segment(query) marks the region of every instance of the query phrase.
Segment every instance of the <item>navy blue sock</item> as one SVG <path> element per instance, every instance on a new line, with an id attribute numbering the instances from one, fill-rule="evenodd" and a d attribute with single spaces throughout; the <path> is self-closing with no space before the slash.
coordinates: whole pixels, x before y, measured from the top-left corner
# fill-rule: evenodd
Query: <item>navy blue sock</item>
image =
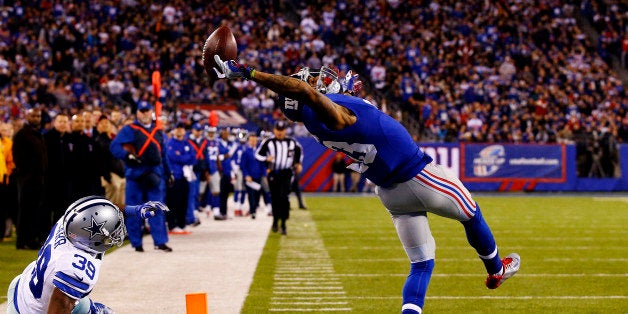
<path id="1" fill-rule="evenodd" d="M 220 207 L 220 200 L 219 196 L 215 195 L 212 195 L 211 198 L 210 204 L 212 208 L 216 208 Z"/>
<path id="2" fill-rule="evenodd" d="M 422 310 L 424 303 L 425 297 L 431 276 L 434 266 L 434 260 L 422 261 L 424 262 L 411 263 L 411 268 L 403 289 L 403 301 L 402 314 L 416 314 L 418 311 L 412 305 L 416 306 Z"/>
<path id="3" fill-rule="evenodd" d="M 263 195 L 264 203 L 268 205 L 271 201 L 270 197 L 270 193 L 268 192 L 263 192 Z"/>
<path id="4" fill-rule="evenodd" d="M 236 190 L 234 192 L 234 204 L 239 204 L 240 195 L 240 191 Z"/>
<path id="5" fill-rule="evenodd" d="M 465 229 L 468 241 L 480 256 L 485 265 L 486 270 L 490 274 L 494 274 L 500 272 L 502 269 L 502 265 L 493 235 L 489 227 L 483 217 L 479 207 L 476 203 L 477 209 L 474 217 L 467 221 L 462 222 Z"/>
<path id="6" fill-rule="evenodd" d="M 246 199 L 247 194 L 246 190 L 242 190 L 240 200 L 240 205 L 243 206 L 245 202 L 245 197 Z"/>

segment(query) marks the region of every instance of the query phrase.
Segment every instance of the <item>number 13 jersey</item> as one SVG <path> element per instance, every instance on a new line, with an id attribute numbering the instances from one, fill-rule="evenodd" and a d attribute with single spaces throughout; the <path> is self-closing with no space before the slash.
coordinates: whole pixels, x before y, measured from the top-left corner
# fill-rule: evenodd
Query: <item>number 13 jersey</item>
<path id="1" fill-rule="evenodd" d="M 395 184 L 408 181 L 421 171 L 425 166 L 432 161 L 431 157 L 423 153 L 405 128 L 398 122 L 363 99 L 351 96 L 338 94 L 325 95 L 337 104 L 346 108 L 353 112 L 357 119 L 356 123 L 341 130 L 331 130 L 324 125 L 309 106 L 303 106 L 301 116 L 304 124 L 310 133 L 314 135 L 320 143 L 333 150 L 342 152 L 355 161 L 349 168 L 362 174 L 378 186 L 389 187 Z"/>

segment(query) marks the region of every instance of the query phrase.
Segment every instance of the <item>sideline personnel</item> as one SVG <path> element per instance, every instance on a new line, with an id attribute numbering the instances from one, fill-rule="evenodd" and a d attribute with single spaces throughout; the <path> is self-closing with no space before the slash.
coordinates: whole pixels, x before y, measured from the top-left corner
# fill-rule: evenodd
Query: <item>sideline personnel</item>
<path id="1" fill-rule="evenodd" d="M 125 176 L 127 181 L 125 195 L 127 205 L 138 205 L 150 200 L 165 202 L 165 178 L 171 179 L 171 175 L 164 143 L 164 132 L 157 127 L 152 118 L 152 105 L 146 101 L 139 101 L 136 120 L 131 124 L 124 126 L 110 144 L 111 153 L 116 157 L 125 161 Z M 166 245 L 168 241 L 168 235 L 164 213 L 157 213 L 154 217 L 148 218 L 151 233 L 155 249 L 171 252 L 171 248 Z M 144 252 L 142 241 L 142 227 L 144 220 L 133 216 L 128 216 L 126 222 L 127 229 L 130 242 L 137 252 Z"/>
<path id="2" fill-rule="evenodd" d="M 289 218 L 290 203 L 289 202 L 293 172 L 300 173 L 303 167 L 300 162 L 302 153 L 301 146 L 292 138 L 286 136 L 287 121 L 278 120 L 273 129 L 274 136 L 264 141 L 260 146 L 256 152 L 256 159 L 260 161 L 265 161 L 269 163 L 269 172 L 268 177 L 271 194 L 271 198 L 273 217 L 272 232 L 278 232 L 278 223 L 281 223 L 281 235 L 287 235 L 286 222 Z"/>

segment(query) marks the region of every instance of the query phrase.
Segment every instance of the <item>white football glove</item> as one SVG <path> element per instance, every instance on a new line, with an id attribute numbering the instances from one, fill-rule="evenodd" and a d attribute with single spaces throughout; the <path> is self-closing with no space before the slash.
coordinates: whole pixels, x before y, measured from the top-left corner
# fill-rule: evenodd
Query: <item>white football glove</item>
<path id="1" fill-rule="evenodd" d="M 223 61 L 221 59 L 218 55 L 214 55 L 214 59 L 219 68 L 218 69 L 215 67 L 213 68 L 219 78 L 225 78 L 229 79 L 240 78 L 251 79 L 254 75 L 255 69 L 249 66 L 242 65 L 233 60 Z"/>
<path id="2" fill-rule="evenodd" d="M 148 218 L 153 217 L 159 212 L 167 212 L 170 210 L 169 209 L 166 205 L 161 202 L 157 201 L 148 201 L 140 206 L 138 210 L 138 212 L 141 218 L 144 219 Z"/>

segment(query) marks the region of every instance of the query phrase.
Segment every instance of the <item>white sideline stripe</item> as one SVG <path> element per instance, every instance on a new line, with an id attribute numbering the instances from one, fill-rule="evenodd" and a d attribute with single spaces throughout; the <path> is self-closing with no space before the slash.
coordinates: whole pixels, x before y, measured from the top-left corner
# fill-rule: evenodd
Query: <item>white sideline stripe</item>
<path id="1" fill-rule="evenodd" d="M 516 276 L 519 277 L 628 277 L 628 274 L 605 274 L 601 273 L 595 274 L 538 274 L 525 274 L 517 273 Z M 370 277 L 387 276 L 406 277 L 408 274 L 337 274 L 337 276 L 344 277 Z M 485 276 L 484 274 L 432 274 L 432 277 L 472 277 Z"/>

